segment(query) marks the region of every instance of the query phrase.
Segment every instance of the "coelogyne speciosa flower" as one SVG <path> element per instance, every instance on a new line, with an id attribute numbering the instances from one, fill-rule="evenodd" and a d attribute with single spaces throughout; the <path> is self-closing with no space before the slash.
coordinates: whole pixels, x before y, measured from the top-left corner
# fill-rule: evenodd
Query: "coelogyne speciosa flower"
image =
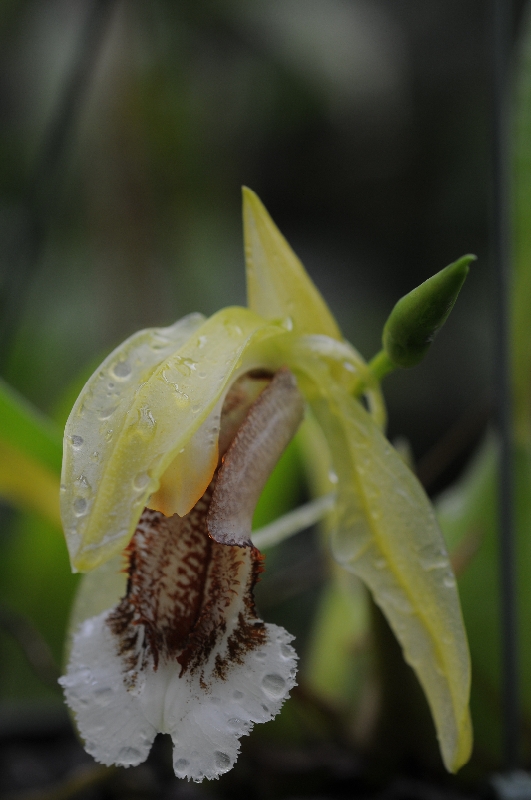
<path id="1" fill-rule="evenodd" d="M 327 306 L 255 194 L 244 189 L 244 226 L 249 308 L 226 308 L 208 319 L 195 313 L 167 328 L 144 330 L 132 336 L 108 357 L 85 386 L 66 425 L 62 489 L 62 513 L 73 569 L 88 572 L 78 598 L 68 669 L 61 682 L 88 752 L 105 764 L 133 765 L 145 760 L 157 731 L 172 734 L 176 775 L 197 780 L 219 776 L 236 762 L 240 736 L 277 713 L 295 682 L 296 657 L 288 632 L 258 619 L 252 590 L 262 569 L 262 557 L 251 541 L 253 509 L 269 474 L 306 413 L 313 416 L 324 432 L 338 483 L 333 515 L 332 550 L 337 560 L 362 578 L 389 620 L 428 697 L 446 766 L 455 771 L 470 756 L 471 732 L 468 709 L 469 659 L 454 576 L 429 502 L 420 485 L 381 432 L 386 418 L 377 380 L 357 352 L 343 338 Z M 368 411 L 358 397 L 364 394 Z"/>

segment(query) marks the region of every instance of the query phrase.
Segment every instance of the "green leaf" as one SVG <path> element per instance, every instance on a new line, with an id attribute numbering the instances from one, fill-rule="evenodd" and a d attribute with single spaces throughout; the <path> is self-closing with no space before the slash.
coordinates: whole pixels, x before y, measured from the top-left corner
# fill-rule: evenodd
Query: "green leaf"
<path id="1" fill-rule="evenodd" d="M 478 756 L 483 767 L 488 763 L 493 769 L 501 765 L 501 743 L 500 739 L 502 699 L 500 677 L 501 649 L 501 628 L 499 586 L 498 489 L 498 442 L 490 434 L 460 480 L 444 493 L 436 505 L 438 519 L 456 566 L 462 608 L 470 646 L 473 676 L 471 698 L 471 708 Z M 531 585 L 530 577 L 531 541 L 529 534 L 531 523 L 531 452 L 517 446 L 514 459 L 516 526 L 516 548 L 519 640 L 520 684 L 524 739 L 524 761 L 529 760 L 531 753 L 531 682 L 529 678 L 531 671 Z M 455 557 L 465 553 L 465 558 Z"/>
<path id="2" fill-rule="evenodd" d="M 451 311 L 468 273 L 469 265 L 476 257 L 472 255 L 466 255 L 433 276 L 399 300 L 393 309 L 384 327 L 382 340 L 385 355 L 395 367 L 409 368 L 416 365 L 424 358 L 437 332 L 444 323 Z"/>

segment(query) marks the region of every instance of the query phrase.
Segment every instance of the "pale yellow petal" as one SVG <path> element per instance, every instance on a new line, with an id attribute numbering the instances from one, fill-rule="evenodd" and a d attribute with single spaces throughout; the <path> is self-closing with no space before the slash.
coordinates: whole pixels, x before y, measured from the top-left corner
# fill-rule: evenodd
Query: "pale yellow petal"
<path id="1" fill-rule="evenodd" d="M 249 308 L 267 319 L 291 318 L 295 332 L 300 334 L 315 333 L 341 339 L 341 334 L 334 318 L 321 295 L 306 272 L 302 264 L 278 229 L 257 195 L 248 188 L 243 187 L 243 212 L 248 302 Z"/>
<path id="2" fill-rule="evenodd" d="M 362 405 L 331 380 L 324 363 L 308 362 L 299 366 L 310 380 L 299 377 L 299 383 L 310 399 L 313 410 L 327 437 L 338 479 L 338 492 L 333 549 L 338 561 L 361 577 L 384 612 L 404 650 L 404 656 L 414 669 L 424 689 L 434 718 L 444 763 L 450 771 L 456 771 L 470 756 L 472 737 L 468 705 L 470 686 L 470 659 L 456 585 L 442 536 L 431 505 L 418 481 L 386 439 Z"/>
<path id="3" fill-rule="evenodd" d="M 69 420 L 67 447 L 63 470 L 63 517 L 73 567 L 81 571 L 93 569 L 126 546 L 133 533 L 140 514 L 150 495 L 157 491 L 164 473 L 181 450 L 185 449 L 199 429 L 221 405 L 223 398 L 231 383 L 243 372 L 263 365 L 268 359 L 268 339 L 289 335 L 281 324 L 266 324 L 262 318 L 244 308 L 229 308 L 219 312 L 194 331 L 186 343 L 158 364 L 137 388 L 133 397 L 124 402 L 125 417 L 121 428 L 112 434 L 110 446 L 91 472 L 91 453 L 101 449 L 106 441 L 105 425 L 96 426 L 96 439 L 89 448 L 79 447 L 76 425 L 86 412 L 83 392 Z M 183 483 L 183 495 L 173 499 L 184 514 L 190 509 L 197 498 L 198 487 L 210 481 L 215 465 L 214 454 L 217 447 L 217 432 L 211 431 L 206 440 L 202 474 L 197 474 L 197 484 Z M 72 457 L 84 450 L 84 460 Z M 272 369 L 280 366 L 273 358 Z"/>

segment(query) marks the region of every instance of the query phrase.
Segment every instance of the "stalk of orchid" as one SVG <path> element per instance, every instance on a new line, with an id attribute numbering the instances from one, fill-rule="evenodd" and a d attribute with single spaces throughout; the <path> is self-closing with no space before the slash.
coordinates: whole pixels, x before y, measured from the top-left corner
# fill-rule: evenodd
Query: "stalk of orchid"
<path id="1" fill-rule="evenodd" d="M 127 766 L 145 760 L 157 731 L 172 734 L 176 775 L 197 780 L 216 777 L 230 769 L 238 756 L 238 738 L 277 713 L 294 683 L 296 657 L 287 631 L 258 620 L 251 591 L 262 568 L 261 556 L 252 543 L 251 525 L 254 506 L 270 472 L 307 411 L 323 429 L 338 482 L 332 510 L 332 550 L 338 562 L 361 577 L 388 619 L 428 698 L 446 767 L 454 772 L 470 757 L 471 727 L 468 709 L 470 663 L 454 576 L 430 503 L 416 478 L 382 434 L 385 412 L 376 374 L 345 339 L 319 293 L 255 194 L 244 189 L 244 226 L 249 308 L 226 308 L 207 320 L 195 313 L 165 329 L 150 329 L 133 335 L 108 357 L 85 386 L 66 425 L 61 499 L 63 520 L 73 568 L 90 572 L 91 601 L 78 611 L 67 672 L 61 681 L 88 751 L 99 761 Z M 127 585 L 119 574 L 125 549 Z M 369 410 L 358 400 L 363 392 Z"/>

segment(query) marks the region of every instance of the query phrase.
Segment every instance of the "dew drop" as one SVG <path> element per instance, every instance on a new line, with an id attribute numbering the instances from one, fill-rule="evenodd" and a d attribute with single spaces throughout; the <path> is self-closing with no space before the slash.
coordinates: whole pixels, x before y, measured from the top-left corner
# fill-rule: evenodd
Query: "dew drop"
<path id="1" fill-rule="evenodd" d="M 113 694 L 113 690 L 109 687 L 102 687 L 94 691 L 94 697 L 96 702 L 100 705 L 106 705 L 110 700 Z"/>
<path id="2" fill-rule="evenodd" d="M 141 753 L 135 748 L 126 746 L 120 749 L 117 759 L 117 763 L 132 764 L 138 761 L 141 757 Z"/>
<path id="3" fill-rule="evenodd" d="M 159 335 L 154 337 L 153 338 L 150 344 L 151 349 L 154 351 L 158 351 L 162 350 L 165 346 L 169 344 L 169 340 L 165 337 Z"/>
<path id="4" fill-rule="evenodd" d="M 176 761 L 174 766 L 175 770 L 179 772 L 183 771 L 189 766 L 189 762 L 187 759 L 181 758 Z"/>
<path id="5" fill-rule="evenodd" d="M 132 369 L 130 363 L 127 361 L 119 361 L 114 365 L 112 369 L 112 373 L 116 379 L 121 380 L 127 380 L 131 375 Z"/>
<path id="6" fill-rule="evenodd" d="M 284 693 L 285 685 L 285 680 L 281 675 L 274 673 L 265 675 L 262 681 L 262 687 L 271 697 L 280 697 Z"/>
<path id="7" fill-rule="evenodd" d="M 185 408 L 187 407 L 189 403 L 189 399 L 188 395 L 178 390 L 176 390 L 176 398 L 177 404 L 179 408 Z"/>
<path id="8" fill-rule="evenodd" d="M 88 507 L 87 501 L 83 498 L 78 498 L 74 501 L 73 506 L 74 514 L 78 517 L 84 516 L 87 512 L 87 505 Z"/>
<path id="9" fill-rule="evenodd" d="M 443 579 L 443 583 L 445 587 L 450 589 L 455 587 L 456 583 L 455 579 L 452 575 L 448 575 Z"/>
<path id="10" fill-rule="evenodd" d="M 143 425 L 144 429 L 146 428 L 154 428 L 156 423 L 152 413 L 148 406 L 144 405 L 140 410 L 140 421 Z"/>
<path id="11" fill-rule="evenodd" d="M 98 420 L 101 421 L 105 421 L 109 419 L 116 410 L 118 406 L 114 405 L 113 406 L 103 409 L 98 416 Z"/>
<path id="12" fill-rule="evenodd" d="M 147 472 L 144 471 L 139 473 L 134 477 L 133 482 L 133 486 L 135 490 L 140 491 L 145 489 L 149 483 L 150 477 Z"/>
<path id="13" fill-rule="evenodd" d="M 61 493 L 65 493 L 67 489 L 67 488 L 65 484 L 61 484 L 60 487 L 60 491 Z"/>
<path id="14" fill-rule="evenodd" d="M 80 475 L 76 481 L 76 485 L 83 491 L 91 490 L 90 489 L 90 485 L 85 475 Z"/>
<path id="15" fill-rule="evenodd" d="M 71 438 L 72 447 L 75 449 L 80 449 L 84 442 L 83 438 L 81 436 L 77 435 L 72 435 Z"/>
<path id="16" fill-rule="evenodd" d="M 196 414 L 200 411 L 201 407 L 201 405 L 199 404 L 194 404 L 191 409 L 192 413 Z"/>
<path id="17" fill-rule="evenodd" d="M 230 758 L 227 754 L 220 751 L 215 751 L 214 756 L 215 760 L 215 764 L 218 769 L 228 769 L 230 765 Z"/>
<path id="18" fill-rule="evenodd" d="M 289 332 L 293 331 L 293 322 L 292 318 L 288 316 L 282 320 L 282 324 L 283 328 Z"/>
<path id="19" fill-rule="evenodd" d="M 286 644 L 282 644 L 280 647 L 280 652 L 283 657 L 287 659 L 291 658 L 293 655 L 293 650 L 290 646 Z"/>
<path id="20" fill-rule="evenodd" d="M 105 434 L 104 437 L 105 441 L 107 442 L 111 441 L 111 440 L 113 436 L 113 431 L 112 429 L 108 429 Z"/>
<path id="21" fill-rule="evenodd" d="M 204 379 L 207 377 L 207 373 L 203 371 L 199 371 L 198 373 L 198 377 L 202 379 Z"/>

